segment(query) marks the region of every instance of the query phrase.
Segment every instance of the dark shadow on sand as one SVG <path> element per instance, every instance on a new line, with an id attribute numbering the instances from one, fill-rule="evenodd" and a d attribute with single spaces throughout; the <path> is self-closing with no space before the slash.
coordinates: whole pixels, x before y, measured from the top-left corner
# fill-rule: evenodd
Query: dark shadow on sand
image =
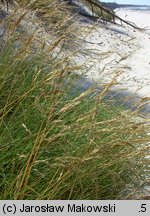
<path id="1" fill-rule="evenodd" d="M 140 97 L 137 93 L 133 93 L 129 91 L 122 90 L 118 88 L 118 89 L 116 88 L 115 90 L 111 90 L 108 92 L 107 93 L 103 99 L 105 101 L 113 105 L 124 107 L 127 110 L 135 111 L 137 110 L 140 103 L 141 98 Z M 97 94 L 101 92 L 103 88 L 101 86 L 97 85 L 92 81 L 83 76 L 80 76 L 80 78 L 76 80 L 72 87 L 71 94 L 72 95 L 80 94 L 86 91 L 90 88 L 94 86 L 94 93 L 90 96 L 93 97 L 97 95 Z M 139 110 L 139 114 L 144 117 L 149 119 L 150 115 L 150 106 L 148 103 L 147 105 L 143 105 Z"/>

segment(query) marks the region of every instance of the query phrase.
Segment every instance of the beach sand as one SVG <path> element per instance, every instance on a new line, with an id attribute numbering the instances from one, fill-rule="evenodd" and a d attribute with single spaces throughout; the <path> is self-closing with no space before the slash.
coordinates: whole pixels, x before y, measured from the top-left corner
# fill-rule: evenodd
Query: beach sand
<path id="1" fill-rule="evenodd" d="M 121 17 L 135 23 L 137 25 L 142 28 L 145 28 L 145 31 L 136 31 L 134 35 L 138 45 L 139 45 L 139 48 L 130 59 L 126 62 L 130 65 L 132 73 L 130 75 L 131 77 L 135 77 L 138 81 L 143 83 L 143 88 L 138 92 L 143 96 L 145 96 L 150 97 L 150 11 L 139 11 L 127 9 L 125 10 L 121 10 L 117 11 L 117 14 Z"/>
<path id="2" fill-rule="evenodd" d="M 84 46 L 90 50 L 90 55 L 91 59 L 94 55 L 94 62 L 89 58 L 87 65 L 90 68 L 87 73 L 87 77 L 101 84 L 109 82 L 115 75 L 117 70 L 120 70 L 120 76 L 117 80 L 118 84 L 114 87 L 120 89 L 132 92 L 133 94 L 137 94 L 141 97 L 150 97 L 150 21 L 150 12 L 141 12 L 133 11 L 125 9 L 121 9 L 116 12 L 119 16 L 132 22 L 133 22 L 140 27 L 147 27 L 147 29 L 140 31 L 132 28 L 128 26 L 119 26 L 111 24 L 104 25 L 100 23 L 95 24 L 91 31 L 89 24 L 84 24 L 83 26 L 90 30 L 89 31 L 86 36 L 84 35 Z"/>

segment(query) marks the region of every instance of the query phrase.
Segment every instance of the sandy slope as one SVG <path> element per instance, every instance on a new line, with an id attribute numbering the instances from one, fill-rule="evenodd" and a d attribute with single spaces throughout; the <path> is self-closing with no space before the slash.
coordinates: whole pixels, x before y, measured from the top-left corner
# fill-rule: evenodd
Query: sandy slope
<path id="1" fill-rule="evenodd" d="M 90 49 L 90 54 L 92 58 L 93 54 L 95 58 L 94 62 L 89 60 L 88 64 L 90 67 L 87 74 L 88 76 L 96 81 L 103 83 L 110 81 L 116 72 L 116 70 L 121 68 L 121 71 L 124 73 L 116 80 L 123 84 L 119 85 L 118 84 L 118 88 L 125 88 L 132 92 L 136 92 L 143 97 L 150 97 L 150 30 L 140 31 L 127 27 L 120 27 L 115 25 L 109 24 L 106 26 L 99 23 L 90 32 L 84 39 L 85 46 Z M 142 15 L 137 12 L 130 11 L 126 10 L 121 10 L 116 13 L 120 16 L 124 18 L 128 17 L 128 20 L 136 22 L 137 25 L 144 26 L 144 21 L 148 26 L 150 18 L 150 13 L 142 13 Z M 89 24 L 85 24 L 84 27 L 89 28 Z"/>
<path id="2" fill-rule="evenodd" d="M 144 88 L 138 92 L 144 96 L 150 96 L 150 11 L 142 11 L 140 12 L 128 10 L 120 10 L 116 13 L 123 18 L 127 18 L 126 19 L 135 23 L 139 26 L 143 28 L 143 27 L 147 29 L 143 32 L 136 31 L 135 34 L 135 39 L 139 45 L 139 48 L 132 57 L 133 58 L 128 59 L 128 64 L 131 66 L 132 70 L 131 77 L 135 77 L 139 82 L 139 83 L 143 83 Z"/>

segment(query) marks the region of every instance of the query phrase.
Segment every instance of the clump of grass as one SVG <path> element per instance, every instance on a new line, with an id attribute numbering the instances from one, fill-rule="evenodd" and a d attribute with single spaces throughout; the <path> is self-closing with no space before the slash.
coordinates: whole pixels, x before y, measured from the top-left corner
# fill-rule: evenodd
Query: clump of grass
<path id="1" fill-rule="evenodd" d="M 72 64 L 71 60 L 61 49 L 62 55 L 55 55 L 55 49 L 59 47 L 58 38 L 54 38 L 53 45 L 47 48 L 43 43 L 37 43 L 37 40 L 32 35 L 20 32 L 13 32 L 10 37 L 7 37 L 3 50 L 0 54 L 0 129 L 0 199 L 122 199 L 127 197 L 140 185 L 146 181 L 142 171 L 148 169 L 144 162 L 148 149 L 149 136 L 147 132 L 149 127 L 148 120 L 140 122 L 135 122 L 134 113 L 130 112 L 125 116 L 122 109 L 102 100 L 109 90 L 111 86 L 115 85 L 117 74 L 110 84 L 104 86 L 103 90 L 95 94 L 94 86 L 83 92 L 76 90 L 73 95 L 70 93 L 78 80 L 81 77 L 75 73 L 77 66 Z M 64 38 L 68 36 L 68 27 L 64 32 Z M 38 1 L 44 6 L 46 2 Z M 55 7 L 51 11 L 55 12 Z"/>

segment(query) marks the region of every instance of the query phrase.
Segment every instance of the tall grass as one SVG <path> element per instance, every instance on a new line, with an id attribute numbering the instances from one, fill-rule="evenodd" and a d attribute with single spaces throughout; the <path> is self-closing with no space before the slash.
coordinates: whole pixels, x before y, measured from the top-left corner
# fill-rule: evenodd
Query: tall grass
<path id="1" fill-rule="evenodd" d="M 128 198 L 137 188 L 145 183 L 145 179 L 144 172 L 149 171 L 145 157 L 148 153 L 148 144 L 149 140 L 148 131 L 149 127 L 148 120 L 136 121 L 136 113 L 129 111 L 127 116 L 122 108 L 103 100 L 111 86 L 115 85 L 117 74 L 111 82 L 104 86 L 103 90 L 94 94 L 95 90 L 93 86 L 86 91 L 82 92 L 75 88 L 76 84 L 81 77 L 76 74 L 77 67 L 82 73 L 82 67 L 73 64 L 70 52 L 70 40 L 73 41 L 71 37 L 74 33 L 67 24 L 67 20 L 71 21 L 74 28 L 78 29 L 77 23 L 70 18 L 73 16 L 68 13 L 64 15 L 64 10 L 68 11 L 66 5 L 62 3 L 61 8 L 58 1 L 46 1 L 26 1 L 26 6 L 21 1 L 21 11 L 23 7 L 28 13 L 36 11 L 45 24 L 55 28 L 54 34 L 51 34 L 51 44 L 47 44 L 43 43 L 43 38 L 34 33 L 30 33 L 22 29 L 20 25 L 23 19 L 29 21 L 26 15 L 19 18 L 10 17 L 7 21 L 8 25 L 7 35 L 3 49 L 0 54 L 0 149 L 0 199 L 119 199 Z M 59 10 L 58 20 L 55 24 L 53 18 Z M 78 42 L 78 38 L 74 36 L 74 42 Z M 65 43 L 65 52 L 61 45 Z M 64 29 L 60 28 L 65 23 Z M 63 41 L 59 39 L 63 37 Z M 70 19 L 66 18 L 67 15 Z"/>

